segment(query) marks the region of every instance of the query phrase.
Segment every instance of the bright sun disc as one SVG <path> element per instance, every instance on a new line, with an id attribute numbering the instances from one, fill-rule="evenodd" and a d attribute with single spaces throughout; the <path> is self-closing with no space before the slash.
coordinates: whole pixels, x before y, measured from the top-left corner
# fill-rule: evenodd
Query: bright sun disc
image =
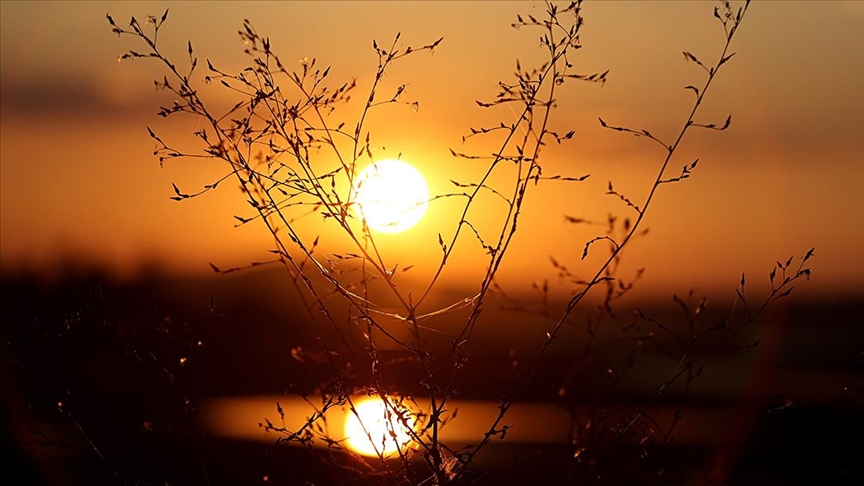
<path id="1" fill-rule="evenodd" d="M 411 441 L 409 432 L 392 409 L 388 410 L 387 405 L 379 398 L 370 398 L 355 403 L 356 415 L 350 411 L 346 418 L 344 429 L 345 436 L 349 447 L 360 454 L 368 456 L 376 456 L 381 455 L 385 457 L 392 455 Z"/>
<path id="2" fill-rule="evenodd" d="M 358 216 L 366 221 L 370 229 L 385 233 L 397 233 L 411 228 L 423 217 L 429 197 L 428 188 L 422 174 L 409 164 L 399 160 L 390 159 L 375 162 L 362 171 L 355 180 L 356 206 Z"/>

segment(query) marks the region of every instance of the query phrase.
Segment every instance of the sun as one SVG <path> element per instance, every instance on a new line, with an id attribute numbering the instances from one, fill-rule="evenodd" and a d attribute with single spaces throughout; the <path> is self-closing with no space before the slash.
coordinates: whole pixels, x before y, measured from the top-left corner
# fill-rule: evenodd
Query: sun
<path id="1" fill-rule="evenodd" d="M 429 197 L 428 187 L 422 174 L 411 165 L 401 160 L 388 159 L 375 162 L 364 169 L 356 178 L 354 187 L 356 195 L 355 199 L 357 215 L 373 230 L 385 233 L 397 233 L 407 230 L 420 221 L 425 213 Z"/>
<path id="2" fill-rule="evenodd" d="M 356 414 L 351 411 L 346 417 L 344 428 L 344 433 L 349 447 L 356 452 L 368 456 L 389 456 L 406 447 L 412 440 L 409 432 L 394 410 L 390 408 L 379 398 L 368 398 L 355 403 Z M 390 403 L 401 410 L 408 411 L 391 399 Z"/>

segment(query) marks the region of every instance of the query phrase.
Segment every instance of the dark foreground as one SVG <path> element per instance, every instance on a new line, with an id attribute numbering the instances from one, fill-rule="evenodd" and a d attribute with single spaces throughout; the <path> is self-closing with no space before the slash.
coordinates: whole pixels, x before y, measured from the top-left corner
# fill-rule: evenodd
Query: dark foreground
<path id="1" fill-rule="evenodd" d="M 287 279 L 264 272 L 251 272 L 240 277 L 193 281 L 154 278 L 134 284 L 111 284 L 96 276 L 47 285 L 23 277 L 0 282 L 2 417 L 2 483 L 66 485 L 329 484 L 388 484 L 381 479 L 365 480 L 335 467 L 326 453 L 261 441 L 231 439 L 215 435 L 198 420 L 200 410 L 211 398 L 293 393 L 314 388 L 317 371 L 291 357 L 291 349 L 315 343 L 293 299 L 276 298 L 293 292 Z M 672 443 L 604 440 L 581 452 L 565 442 L 496 442 L 477 460 L 478 484 L 864 484 L 864 329 L 860 324 L 864 302 L 791 302 L 765 318 L 752 337 L 765 339 L 756 347 L 725 352 L 709 363 L 690 391 L 669 391 L 653 410 L 659 415 L 681 413 Z M 675 366 L 656 352 L 641 351 L 630 373 L 613 386 L 597 386 L 597 396 L 583 395 L 568 400 L 572 408 L 608 418 L 637 409 L 653 397 L 657 387 Z M 460 399 L 495 400 L 512 377 L 514 358 L 525 359 L 530 352 L 508 344 L 500 330 L 478 341 Z M 570 342 L 566 340 L 545 360 L 518 400 L 554 404 L 566 401 L 559 392 L 573 376 L 575 350 L 582 350 L 576 332 Z M 598 362 L 625 363 L 630 347 L 613 339 L 593 358 Z M 396 367 L 388 376 L 401 391 L 421 393 L 409 367 Z M 644 303 L 656 315 L 674 315 L 674 309 Z M 602 373 L 580 377 L 600 382 L 607 379 Z M 527 338 L 513 330 L 513 340 L 524 343 Z"/>

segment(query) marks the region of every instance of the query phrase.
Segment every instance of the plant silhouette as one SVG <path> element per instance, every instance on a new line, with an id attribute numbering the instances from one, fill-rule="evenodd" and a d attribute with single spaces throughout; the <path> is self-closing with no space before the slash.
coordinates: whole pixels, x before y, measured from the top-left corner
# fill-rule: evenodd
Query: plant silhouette
<path id="1" fill-rule="evenodd" d="M 683 326 L 675 326 L 638 310 L 637 326 L 620 323 L 612 305 L 635 285 L 616 274 L 625 250 L 647 232 L 644 219 L 665 187 L 695 176 L 699 160 L 672 167 L 682 141 L 694 130 L 726 131 L 733 117 L 717 122 L 702 121 L 699 110 L 725 66 L 733 60 L 732 43 L 748 9 L 749 0 L 737 8 L 726 1 L 712 11 L 723 31 L 721 56 L 709 63 L 684 50 L 684 61 L 698 68 L 700 80 L 684 88 L 695 97 L 689 112 L 682 113 L 680 128 L 671 138 L 599 119 L 601 127 L 659 145 L 663 152 L 644 198 L 633 197 L 607 183 L 611 209 L 606 231 L 578 244 L 577 259 L 607 250 L 585 279 L 564 264 L 566 257 L 550 261 L 571 298 L 558 308 L 549 303 L 549 282 L 535 285 L 543 304 L 528 313 L 552 320 L 540 333 L 540 345 L 499 393 L 497 415 L 469 447 L 454 447 L 441 438 L 442 428 L 458 425 L 457 411 L 450 408 L 473 367 L 470 348 L 489 306 L 527 310 L 500 287 L 495 277 L 507 263 L 526 203 L 545 183 L 580 185 L 589 175 L 545 174 L 541 162 L 545 145 L 574 143 L 575 130 L 554 128 L 556 110 L 558 93 L 577 81 L 603 86 L 609 71 L 585 74 L 574 70 L 583 21 L 581 0 L 562 5 L 547 3 L 543 18 L 518 15 L 512 27 L 538 32 L 543 58 L 527 66 L 517 61 L 513 79 L 501 81 L 491 99 L 476 101 L 479 107 L 516 113 L 513 120 L 469 128 L 462 142 L 483 138 L 496 146 L 492 153 L 450 150 L 453 157 L 485 167 L 477 180 L 452 180 L 453 192 L 431 195 L 428 204 L 459 200 L 448 229 L 423 237 L 436 240 L 441 253 L 420 292 L 406 292 L 399 279 L 415 262 L 395 261 L 380 245 L 381 238 L 356 211 L 358 173 L 376 159 L 375 136 L 368 127 L 382 105 L 404 105 L 404 109 L 419 109 L 417 101 L 407 100 L 407 83 L 390 88 L 383 80 L 394 63 L 433 52 L 444 40 L 411 46 L 398 34 L 387 44 L 372 42 L 377 61 L 368 92 L 360 93 L 356 80 L 332 82 L 331 68 L 303 58 L 295 69 L 274 51 L 270 41 L 245 20 L 239 33 L 249 65 L 236 74 L 222 70 L 217 60 L 200 60 L 190 41 L 182 64 L 168 59 L 157 40 L 169 13 L 122 25 L 107 17 L 114 33 L 142 42 L 145 50 L 124 52 L 119 59 L 152 59 L 166 73 L 154 82 L 157 88 L 174 94 L 176 101 L 159 109 L 159 116 L 191 115 L 201 121 L 196 131 L 197 151 L 184 151 L 149 127 L 160 164 L 192 156 L 224 167 L 224 175 L 197 190 L 173 186 L 173 200 L 186 201 L 231 184 L 239 186 L 249 207 L 235 217 L 238 225 L 258 224 L 273 237 L 273 260 L 265 263 L 283 266 L 298 292 L 315 331 L 319 350 L 292 348 L 294 359 L 327 372 L 306 398 L 316 410 L 299 429 L 265 420 L 260 426 L 279 435 L 278 441 L 326 447 L 328 459 L 343 468 L 336 481 L 358 476 L 396 484 L 462 484 L 478 479 L 483 471 L 471 466 L 490 443 L 508 438 L 508 414 L 542 365 L 544 359 L 591 291 L 602 295 L 600 311 L 582 326 L 591 343 L 600 338 L 605 321 L 615 322 L 628 343 L 652 343 L 676 364 L 671 375 L 659 379 L 655 394 L 624 417 L 605 418 L 598 413 L 586 420 L 578 409 L 582 374 L 592 357 L 590 346 L 573 356 L 574 370 L 563 373 L 559 396 L 573 418 L 571 454 L 561 473 L 573 480 L 599 478 L 606 465 L 602 455 L 608 444 L 637 442 L 641 453 L 654 444 L 670 444 L 680 413 L 662 424 L 650 413 L 674 384 L 683 382 L 685 390 L 701 373 L 705 358 L 740 344 L 741 334 L 776 300 L 789 295 L 798 279 L 809 278 L 812 249 L 797 261 L 778 262 L 770 274 L 771 292 L 759 302 L 745 292 L 747 280 L 742 274 L 735 306 L 721 322 L 703 323 L 706 301 L 693 294 L 675 300 L 683 312 Z M 330 409 L 345 407 L 361 421 L 358 397 L 365 395 L 379 399 L 390 424 L 383 438 L 364 428 L 375 455 L 363 457 L 332 435 L 325 418 Z M 428 307 L 456 253 L 479 244 L 484 253 L 483 268 L 470 296 L 439 308 Z M 300 222 L 313 214 L 321 219 L 320 225 L 340 234 L 340 251 L 324 251 L 319 231 L 311 233 Z M 388 370 L 406 365 L 423 391 L 418 394 L 400 393 L 387 377 Z M 637 362 L 632 349 L 623 364 L 608 366 L 613 385 Z M 236 100 L 226 110 L 206 97 L 218 90 Z M 452 324 L 443 339 L 434 322 L 444 319 Z M 491 214 L 481 202 L 494 199 L 502 210 Z M 392 454 L 378 446 L 401 436 Z M 568 224 L 580 225 L 592 222 L 568 216 Z M 358 111 L 345 108 L 359 98 L 363 104 Z M 238 271 L 210 264 L 217 273 Z M 410 332 L 394 332 L 393 321 Z M 663 467 L 645 466 L 652 475 Z M 274 404 L 283 420 L 287 411 Z"/>

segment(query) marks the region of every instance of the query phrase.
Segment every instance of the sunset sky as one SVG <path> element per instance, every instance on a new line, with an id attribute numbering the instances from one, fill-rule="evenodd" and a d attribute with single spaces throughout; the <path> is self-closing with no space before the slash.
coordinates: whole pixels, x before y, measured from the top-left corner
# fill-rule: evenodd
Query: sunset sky
<path id="1" fill-rule="evenodd" d="M 330 66 L 334 84 L 358 78 L 357 99 L 363 99 L 377 63 L 371 40 L 388 45 L 399 31 L 402 45 L 420 46 L 445 37 L 433 54 L 419 53 L 394 66 L 385 79 L 383 93 L 407 82 L 406 98 L 420 103 L 417 113 L 405 106 L 387 106 L 376 112 L 372 124 L 376 156 L 395 157 L 399 152 L 425 174 L 433 193 L 451 192 L 450 178 L 467 181 L 481 169 L 449 156 L 450 147 L 466 153 L 483 145 L 461 144 L 470 126 L 514 120 L 511 112 L 481 110 L 474 101 L 493 98 L 498 80 L 511 80 L 516 58 L 525 66 L 542 62 L 536 31 L 509 27 L 517 14 L 543 16 L 540 2 L 5 2 L 0 3 L 0 264 L 4 273 L 27 269 L 50 272 L 71 260 L 132 276 L 149 265 L 186 274 L 206 274 L 209 261 L 225 267 L 266 259 L 273 242 L 259 225 L 234 228 L 234 214 L 249 214 L 234 187 L 191 201 L 171 202 L 172 182 L 193 191 L 219 173 L 203 162 L 175 161 L 160 168 L 145 127 L 150 126 L 164 138 L 188 143 L 197 124 L 192 118 L 162 119 L 155 114 L 169 96 L 152 88 L 164 72 L 153 62 L 116 62 L 120 54 L 140 43 L 113 35 L 104 15 L 109 12 L 119 23 L 171 10 L 158 42 L 180 63 L 190 39 L 198 55 L 225 70 L 241 70 L 245 61 L 237 31 L 248 18 L 283 60 L 315 59 Z M 743 271 L 764 286 L 773 263 L 816 247 L 810 296 L 861 295 L 864 284 L 864 2 L 755 1 L 731 47 L 738 53 L 720 73 L 698 121 L 720 123 L 731 113 L 732 125 L 726 132 L 692 131 L 672 165 L 677 168 L 699 157 L 699 165 L 690 180 L 665 186 L 646 220 L 651 234 L 637 241 L 625 257 L 628 271 L 645 266 L 645 291 L 732 290 Z M 579 73 L 609 72 L 607 85 L 564 83 L 552 127 L 561 132 L 576 130 L 573 141 L 544 153 L 544 175 L 592 176 L 580 185 L 540 184 L 530 196 L 503 280 L 524 291 L 533 280 L 556 279 L 550 256 L 580 271 L 581 246 L 605 226 L 578 227 L 564 223 L 564 215 L 603 222 L 610 211 L 625 217 L 628 208 L 604 193 L 609 180 L 635 200 L 643 200 L 664 154 L 655 144 L 600 128 L 597 118 L 671 138 L 685 120 L 694 96 L 682 87 L 702 84 L 704 73 L 682 56 L 684 50 L 713 62 L 723 45 L 723 29 L 712 15 L 715 2 L 661 2 L 587 1 L 582 46 L 572 59 Z M 424 221 L 408 232 L 380 237 L 381 244 L 403 267 L 415 263 L 421 278 L 438 257 L 437 234 L 453 232 L 452 205 L 432 205 Z M 461 279 L 477 249 L 465 242 L 465 255 L 450 277 Z M 335 237 L 325 239 L 325 251 L 342 252 Z M 313 233 L 318 220 L 303 223 Z M 204 94 L 222 96 L 215 87 Z"/>

